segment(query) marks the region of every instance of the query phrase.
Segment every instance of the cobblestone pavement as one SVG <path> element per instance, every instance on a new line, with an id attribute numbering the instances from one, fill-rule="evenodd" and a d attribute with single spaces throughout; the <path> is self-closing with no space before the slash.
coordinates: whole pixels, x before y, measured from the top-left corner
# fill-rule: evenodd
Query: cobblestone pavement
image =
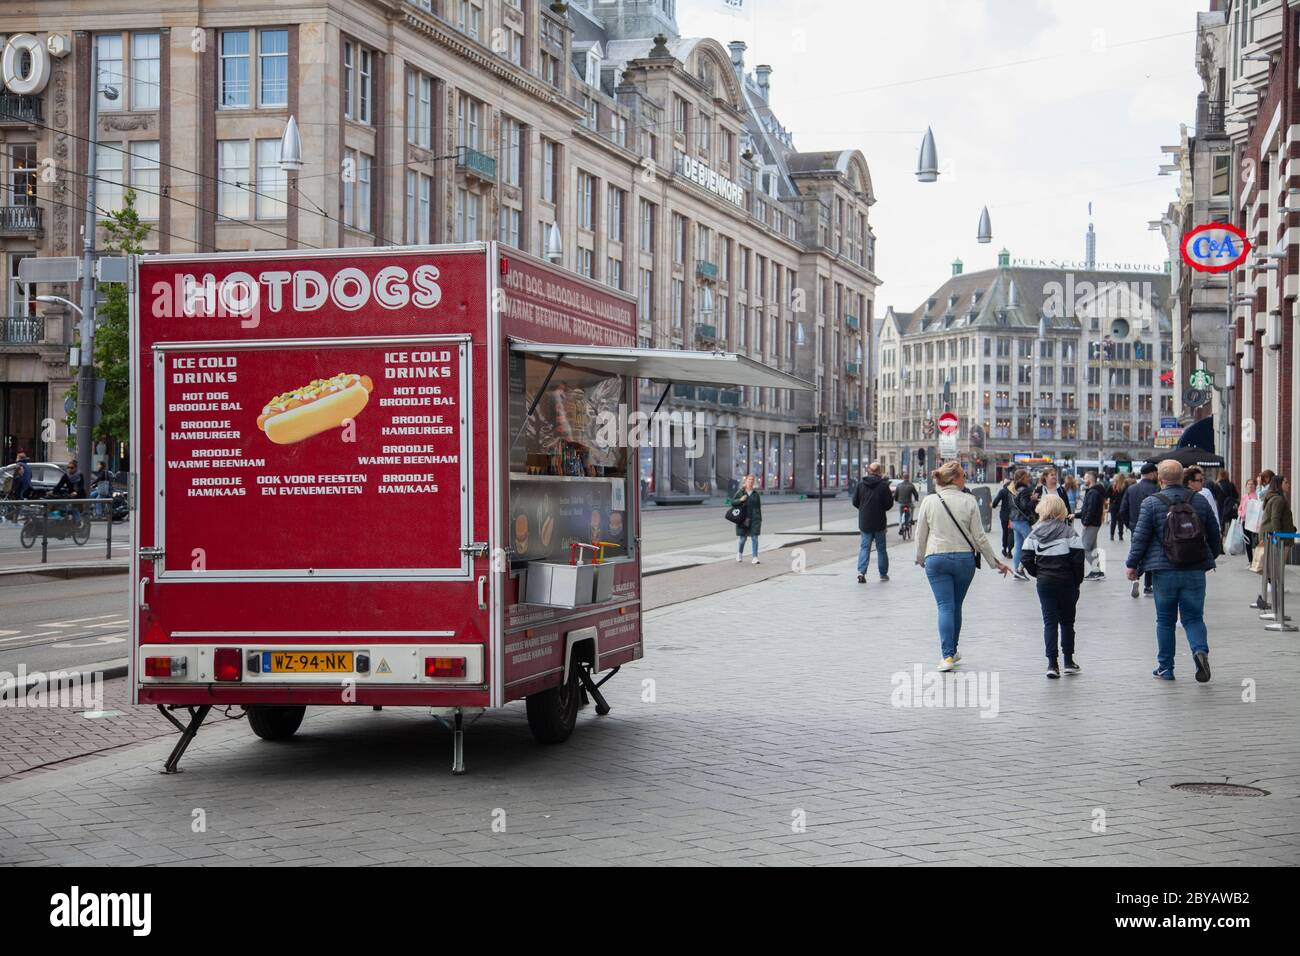
<path id="1" fill-rule="evenodd" d="M 605 718 L 584 710 L 572 740 L 554 748 L 533 744 L 519 704 L 482 717 L 467 731 L 468 776 L 450 776 L 450 736 L 424 713 L 315 710 L 294 742 L 259 742 L 241 722 L 218 721 L 201 732 L 179 777 L 157 774 L 172 741 L 153 741 L 0 783 L 0 860 L 12 864 L 551 864 L 1240 864 L 1300 862 L 1300 741 L 1300 638 L 1266 632 L 1246 606 L 1258 583 L 1239 559 L 1211 578 L 1209 620 L 1214 681 L 1198 686 L 1181 643 L 1176 683 L 1154 682 L 1153 602 L 1129 597 L 1114 544 L 1109 580 L 1086 586 L 1080 610 L 1079 677 L 1045 681 L 1034 587 L 981 572 L 967 601 L 961 667 L 983 682 L 985 698 L 965 707 L 898 706 L 917 666 L 928 673 L 938 659 L 931 601 L 922 573 L 895 544 L 890 581 L 856 585 L 851 561 L 839 561 L 648 612 L 647 656 L 606 684 L 614 711 Z M 1255 784 L 1269 796 L 1187 796 L 1170 785 L 1200 780 Z"/>

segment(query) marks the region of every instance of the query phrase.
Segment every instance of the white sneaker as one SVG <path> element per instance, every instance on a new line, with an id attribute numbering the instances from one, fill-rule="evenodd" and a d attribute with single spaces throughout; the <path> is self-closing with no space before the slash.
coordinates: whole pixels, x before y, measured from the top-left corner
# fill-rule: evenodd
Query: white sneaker
<path id="1" fill-rule="evenodd" d="M 760 564 L 759 558 L 755 557 L 752 560 L 752 564 L 756 565 Z"/>
<path id="2" fill-rule="evenodd" d="M 959 663 L 962 659 L 960 652 L 955 652 L 952 658 L 954 663 Z"/>
<path id="3" fill-rule="evenodd" d="M 956 659 L 953 657 L 945 657 L 937 667 L 937 671 L 944 672 L 951 671 L 956 664 Z"/>
<path id="4" fill-rule="evenodd" d="M 743 558 L 742 554 L 738 553 L 737 552 L 736 559 L 736 563 L 741 563 L 743 559 Z"/>

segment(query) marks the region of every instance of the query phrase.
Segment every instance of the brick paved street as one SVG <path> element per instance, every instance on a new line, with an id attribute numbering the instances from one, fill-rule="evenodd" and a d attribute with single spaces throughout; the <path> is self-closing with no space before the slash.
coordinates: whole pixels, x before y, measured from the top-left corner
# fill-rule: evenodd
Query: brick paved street
<path id="1" fill-rule="evenodd" d="M 1181 643 L 1175 684 L 1154 682 L 1153 602 L 1129 598 L 1117 544 L 1111 555 L 1112 578 L 1087 587 L 1080 611 L 1080 677 L 1045 681 L 1034 587 L 981 572 L 966 606 L 963 668 L 997 679 L 996 709 L 892 707 L 892 675 L 937 662 L 932 603 L 922 574 L 895 544 L 891 582 L 858 585 L 844 560 L 650 611 L 646 657 L 606 684 L 614 711 L 606 718 L 585 710 L 569 743 L 547 749 L 532 743 L 520 705 L 480 718 L 467 733 L 468 776 L 450 776 L 450 736 L 422 712 L 314 711 L 291 744 L 262 743 L 240 722 L 216 721 L 200 734 L 179 777 L 157 774 L 172 740 L 153 741 L 0 782 L 0 859 L 11 864 L 697 863 L 702 864 L 1240 864 L 1300 862 L 1300 746 L 1294 734 L 1300 712 L 1300 638 L 1267 633 L 1246 606 L 1257 584 L 1240 559 L 1211 578 L 1209 615 L 1214 681 L 1197 685 Z M 1271 795 L 1243 798 L 1182 795 L 1170 783 L 1221 780 L 1256 784 Z M 1256 702 L 1243 703 L 1243 681 L 1255 681 Z M 190 822 L 201 808 L 207 832 L 193 833 Z M 647 680 L 654 680 L 654 703 L 641 701 Z"/>

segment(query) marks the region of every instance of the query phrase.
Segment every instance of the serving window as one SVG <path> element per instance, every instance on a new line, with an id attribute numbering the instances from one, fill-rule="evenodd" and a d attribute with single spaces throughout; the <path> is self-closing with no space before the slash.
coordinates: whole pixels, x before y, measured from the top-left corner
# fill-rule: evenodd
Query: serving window
<path id="1" fill-rule="evenodd" d="M 583 368 L 579 365 L 512 352 L 509 359 L 509 545 L 517 560 L 569 561 L 575 542 L 603 547 L 606 560 L 630 555 L 629 469 L 629 441 L 641 442 L 628 411 L 629 377 Z"/>

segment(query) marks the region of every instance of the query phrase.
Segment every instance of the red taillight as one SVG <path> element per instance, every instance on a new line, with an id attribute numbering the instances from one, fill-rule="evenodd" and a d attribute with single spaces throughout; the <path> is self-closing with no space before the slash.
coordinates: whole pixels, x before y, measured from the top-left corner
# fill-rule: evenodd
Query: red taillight
<path id="1" fill-rule="evenodd" d="M 242 676 L 242 651 L 238 648 L 217 648 L 214 654 L 214 680 L 219 681 L 240 681 Z"/>
<path id="2" fill-rule="evenodd" d="M 183 656 L 175 657 L 169 656 L 145 657 L 145 677 L 166 678 L 184 676 L 187 672 L 187 659 Z"/>
<path id="3" fill-rule="evenodd" d="M 426 677 L 435 678 L 462 678 L 466 676 L 466 657 L 431 657 L 425 659 L 425 669 Z"/>

